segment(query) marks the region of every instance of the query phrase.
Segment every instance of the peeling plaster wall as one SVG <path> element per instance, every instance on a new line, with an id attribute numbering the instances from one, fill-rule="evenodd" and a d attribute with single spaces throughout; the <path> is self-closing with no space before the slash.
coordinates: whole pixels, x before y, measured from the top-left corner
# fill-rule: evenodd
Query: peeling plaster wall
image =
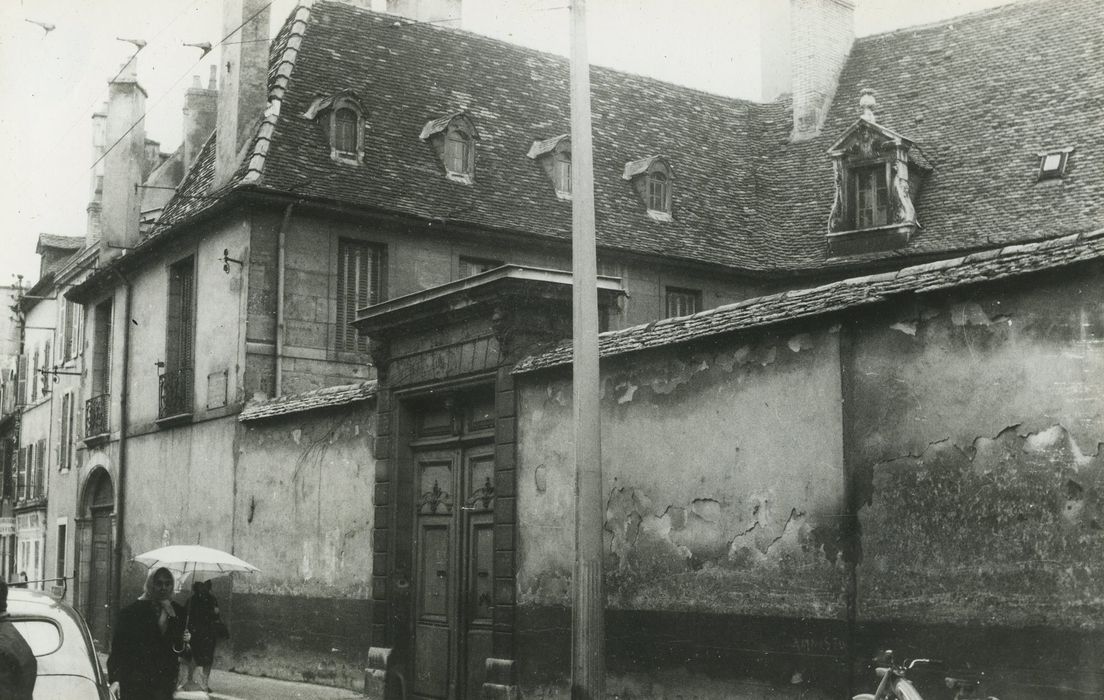
<path id="1" fill-rule="evenodd" d="M 1032 281 L 1034 285 L 933 301 L 864 325 L 854 347 L 856 486 L 860 503 L 864 559 L 859 571 L 859 615 L 863 618 L 1023 627 L 1030 625 L 1087 630 L 1104 629 L 1104 517 L 1099 500 L 1104 492 L 1104 391 L 1104 286 L 1098 277 L 1070 276 Z"/>
<path id="2" fill-rule="evenodd" d="M 843 566 L 837 555 L 838 527 L 843 494 L 838 343 L 834 332 L 778 338 L 715 352 L 653 356 L 626 366 L 606 365 L 602 374 L 603 467 L 607 493 L 606 528 L 608 595 L 617 608 L 840 617 L 843 613 Z M 519 604 L 524 605 L 568 605 L 573 546 L 573 466 L 570 381 L 537 376 L 519 381 Z"/>
<path id="3" fill-rule="evenodd" d="M 238 475 L 235 514 L 235 553 L 261 568 L 261 573 L 236 579 L 234 592 L 235 628 L 233 665 L 239 670 L 255 674 L 355 687 L 363 682 L 371 620 L 371 604 L 374 461 L 371 450 L 374 414 L 371 403 L 365 403 L 242 424 L 238 450 Z"/>

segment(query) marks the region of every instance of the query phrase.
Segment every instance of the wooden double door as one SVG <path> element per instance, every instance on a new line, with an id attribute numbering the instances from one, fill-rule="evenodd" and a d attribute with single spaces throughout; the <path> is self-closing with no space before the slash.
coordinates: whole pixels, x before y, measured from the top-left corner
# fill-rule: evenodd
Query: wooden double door
<path id="1" fill-rule="evenodd" d="M 415 476 L 414 609 L 414 668 L 412 688 L 414 698 L 453 699 L 480 697 L 486 659 L 492 655 L 494 520 L 494 442 L 490 435 L 479 436 L 479 429 L 442 439 L 433 439 L 412 449 Z"/>

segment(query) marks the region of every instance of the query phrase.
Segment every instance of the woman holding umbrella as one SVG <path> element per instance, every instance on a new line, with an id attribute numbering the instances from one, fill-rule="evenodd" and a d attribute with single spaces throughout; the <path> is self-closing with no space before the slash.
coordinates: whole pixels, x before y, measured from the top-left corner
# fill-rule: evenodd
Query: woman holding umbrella
<path id="1" fill-rule="evenodd" d="M 110 654 L 107 665 L 112 688 L 124 700 L 171 700 L 177 685 L 179 670 L 178 652 L 190 639 L 190 634 L 185 627 L 185 609 L 171 600 L 174 589 L 174 578 L 168 568 L 160 567 L 151 571 L 145 582 L 145 590 L 138 600 L 120 610 L 114 630 Z"/>

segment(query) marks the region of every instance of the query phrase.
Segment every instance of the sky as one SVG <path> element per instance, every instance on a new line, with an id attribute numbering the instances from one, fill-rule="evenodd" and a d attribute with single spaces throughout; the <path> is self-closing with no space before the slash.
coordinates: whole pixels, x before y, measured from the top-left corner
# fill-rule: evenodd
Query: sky
<path id="1" fill-rule="evenodd" d="M 0 151 L 7 161 L 0 171 L 0 284 L 11 284 L 20 273 L 27 284 L 37 278 L 38 260 L 34 250 L 40 232 L 83 237 L 91 174 L 91 115 L 106 99 L 108 81 L 134 52 L 134 45 L 118 39 L 139 39 L 147 43 L 138 56 L 138 79 L 148 93 L 145 133 L 170 154 L 180 144 L 182 96 L 195 74 L 205 78 L 219 51 L 200 61 L 200 51 L 183 44 L 208 41 L 215 45 L 221 38 L 221 0 L 0 0 Z M 758 2 L 786 0 L 588 0 L 589 53 L 592 62 L 729 96 L 757 99 L 759 95 Z M 567 0 L 463 0 L 463 28 L 527 46 L 566 55 L 569 45 Z M 855 31 L 861 36 L 939 20 L 1001 4 L 1010 0 L 856 0 Z M 296 5 L 296 0 L 272 0 L 272 34 Z M 33 21 L 55 26 L 49 33 Z M 385 0 L 372 0 L 376 10 Z"/>

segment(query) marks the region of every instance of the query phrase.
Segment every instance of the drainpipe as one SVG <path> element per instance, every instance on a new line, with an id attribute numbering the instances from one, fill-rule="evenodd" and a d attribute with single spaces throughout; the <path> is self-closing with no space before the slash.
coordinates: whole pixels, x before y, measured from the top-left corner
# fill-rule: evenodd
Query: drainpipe
<path id="1" fill-rule="evenodd" d="M 126 481 L 129 366 L 130 342 L 130 321 L 132 313 L 132 284 L 116 269 L 117 274 L 124 284 L 125 297 L 122 324 L 124 328 L 123 336 L 122 363 L 119 401 L 120 411 L 120 431 L 118 455 L 115 511 L 116 517 L 114 551 L 114 577 L 112 595 L 112 615 L 108 617 L 113 620 L 120 609 L 122 586 L 124 520 L 126 499 L 125 495 Z"/>
<path id="2" fill-rule="evenodd" d="M 286 233 L 295 203 L 287 204 L 278 234 L 277 269 L 278 274 L 277 283 L 276 323 L 274 387 L 274 398 L 283 395 L 283 384 L 282 380 L 285 333 L 285 272 L 286 250 Z"/>

